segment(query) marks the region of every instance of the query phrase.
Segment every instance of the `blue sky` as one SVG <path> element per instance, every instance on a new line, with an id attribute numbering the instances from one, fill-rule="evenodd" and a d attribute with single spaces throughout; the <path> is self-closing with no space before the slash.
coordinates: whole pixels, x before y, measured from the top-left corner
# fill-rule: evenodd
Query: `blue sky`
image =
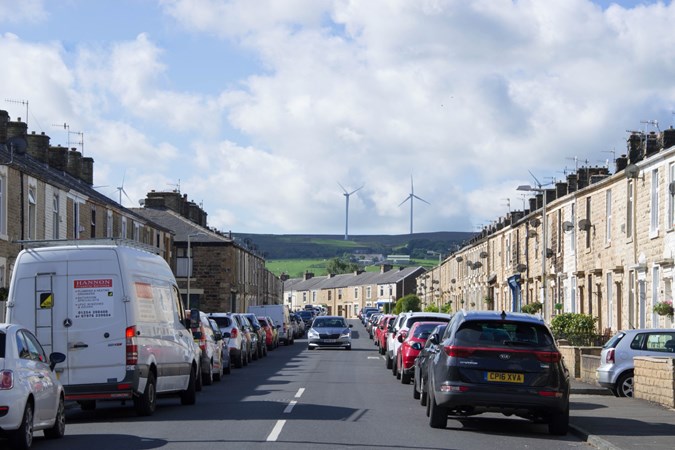
<path id="1" fill-rule="evenodd" d="M 345 233 L 345 200 L 340 184 L 350 190 L 365 186 L 350 198 L 349 234 L 406 234 L 409 230 L 409 203 L 402 204 L 410 192 L 412 175 L 415 194 L 430 203 L 415 202 L 414 231 L 473 231 L 515 209 L 521 209 L 526 199 L 515 187 L 532 182 L 530 171 L 543 183 L 561 179 L 574 168 L 574 158 L 600 167 L 626 151 L 626 130 L 654 130 L 646 121 L 657 121 L 661 129 L 673 125 L 675 106 L 675 9 L 670 1 L 508 0 L 228 0 L 21 0 L 0 0 L 0 108 L 25 120 L 26 106 L 5 100 L 29 101 L 28 130 L 50 134 L 52 144 L 76 146 L 84 132 L 84 154 L 95 158 L 94 183 L 105 194 L 118 201 L 121 182 L 130 199 L 123 197 L 124 206 L 136 206 L 148 191 L 178 189 L 207 210 L 210 226 L 225 231 L 257 233 Z M 71 133 L 56 125 L 67 123 Z"/>

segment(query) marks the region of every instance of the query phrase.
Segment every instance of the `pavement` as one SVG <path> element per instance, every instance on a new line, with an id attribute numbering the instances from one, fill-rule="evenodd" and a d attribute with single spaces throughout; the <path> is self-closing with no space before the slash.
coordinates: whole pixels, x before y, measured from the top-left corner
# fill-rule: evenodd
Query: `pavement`
<path id="1" fill-rule="evenodd" d="M 671 450 L 675 448 L 675 410 L 664 406 L 639 399 L 629 398 L 617 398 L 608 390 L 595 385 L 573 380 L 570 401 L 570 432 L 580 437 L 589 444 L 599 449 L 608 450 L 645 448 L 643 449 L 666 449 Z"/>

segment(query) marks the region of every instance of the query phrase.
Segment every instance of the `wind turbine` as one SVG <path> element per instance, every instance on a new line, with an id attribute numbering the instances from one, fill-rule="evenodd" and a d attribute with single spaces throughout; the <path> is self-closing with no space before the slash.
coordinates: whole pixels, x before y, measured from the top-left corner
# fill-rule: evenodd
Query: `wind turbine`
<path id="1" fill-rule="evenodd" d="M 405 203 L 406 201 L 410 201 L 410 234 L 413 235 L 413 207 L 414 199 L 420 200 L 428 204 L 430 204 L 429 202 L 414 194 L 414 190 L 412 174 L 411 177 L 411 191 L 408 196 L 404 201 L 399 204 L 399 207 Z"/>
<path id="2" fill-rule="evenodd" d="M 344 240 L 348 240 L 348 234 L 349 212 L 349 200 L 350 196 L 364 187 L 364 185 L 350 192 L 348 192 L 338 181 L 338 185 L 342 188 L 344 192 L 343 195 L 345 196 L 346 202 L 346 208 L 345 231 L 345 235 Z"/>
<path id="3" fill-rule="evenodd" d="M 123 176 L 123 179 L 121 185 L 116 188 L 118 190 L 119 194 L 119 203 L 122 207 L 122 195 L 124 192 L 124 194 L 128 200 L 133 202 L 124 189 L 124 182 L 126 175 L 126 171 Z"/>

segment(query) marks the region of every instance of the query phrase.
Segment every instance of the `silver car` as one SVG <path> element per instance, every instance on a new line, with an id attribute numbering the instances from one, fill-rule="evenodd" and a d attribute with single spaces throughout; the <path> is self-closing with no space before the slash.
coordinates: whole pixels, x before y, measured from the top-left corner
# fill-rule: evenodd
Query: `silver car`
<path id="1" fill-rule="evenodd" d="M 308 344 L 308 349 L 311 350 L 322 347 L 342 347 L 347 350 L 351 350 L 351 329 L 353 325 L 348 325 L 343 317 L 339 316 L 317 316 L 314 320 L 307 334 Z"/>
<path id="2" fill-rule="evenodd" d="M 675 329 L 639 329 L 620 331 L 603 346 L 600 358 L 600 365 L 596 371 L 596 377 L 599 384 L 611 390 L 617 397 L 633 397 L 634 357 L 639 356 L 666 357 L 670 358 L 675 357 Z"/>

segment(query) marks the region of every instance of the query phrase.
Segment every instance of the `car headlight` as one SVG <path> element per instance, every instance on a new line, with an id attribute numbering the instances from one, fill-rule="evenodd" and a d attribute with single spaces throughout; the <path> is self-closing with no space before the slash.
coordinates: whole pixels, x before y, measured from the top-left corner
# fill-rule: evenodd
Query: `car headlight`
<path id="1" fill-rule="evenodd" d="M 351 335 L 351 331 L 348 329 L 344 329 L 340 336 L 342 338 L 349 338 Z"/>
<path id="2" fill-rule="evenodd" d="M 310 329 L 308 332 L 308 337 L 311 338 L 317 338 L 319 337 L 319 333 L 315 330 L 314 329 Z"/>

